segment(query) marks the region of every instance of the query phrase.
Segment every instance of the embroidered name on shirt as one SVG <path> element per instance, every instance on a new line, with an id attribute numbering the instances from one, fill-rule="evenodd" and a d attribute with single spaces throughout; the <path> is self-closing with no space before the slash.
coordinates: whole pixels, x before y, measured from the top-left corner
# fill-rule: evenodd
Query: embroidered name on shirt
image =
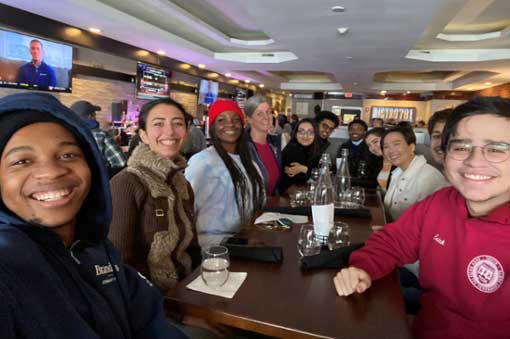
<path id="1" fill-rule="evenodd" d="M 443 246 L 444 246 L 445 242 L 445 240 L 441 238 L 439 234 L 435 234 L 433 238 L 435 242 L 436 241 L 439 244 Z"/>
<path id="2" fill-rule="evenodd" d="M 113 272 L 113 268 L 110 263 L 108 265 L 102 266 L 98 265 L 94 265 L 96 272 L 96 276 L 104 275 L 105 274 L 111 273 Z"/>

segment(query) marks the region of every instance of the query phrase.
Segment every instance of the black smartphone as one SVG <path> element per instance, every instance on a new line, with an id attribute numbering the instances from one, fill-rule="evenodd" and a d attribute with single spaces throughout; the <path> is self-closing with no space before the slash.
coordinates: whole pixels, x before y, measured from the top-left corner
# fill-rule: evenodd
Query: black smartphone
<path id="1" fill-rule="evenodd" d="M 248 240 L 247 238 L 233 237 L 228 237 L 230 238 L 225 238 L 222 242 L 223 244 L 228 245 L 246 245 L 248 244 Z"/>

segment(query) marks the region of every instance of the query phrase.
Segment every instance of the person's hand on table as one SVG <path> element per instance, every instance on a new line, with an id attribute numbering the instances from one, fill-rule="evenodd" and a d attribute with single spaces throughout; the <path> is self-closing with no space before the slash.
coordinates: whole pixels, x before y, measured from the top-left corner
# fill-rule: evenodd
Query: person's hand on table
<path id="1" fill-rule="evenodd" d="M 291 166 L 287 166 L 284 168 L 284 172 L 290 177 L 292 177 L 300 173 L 307 173 L 308 169 L 308 167 L 296 162 L 294 162 L 289 165 Z"/>
<path id="2" fill-rule="evenodd" d="M 198 318 L 193 316 L 185 315 L 182 320 L 182 323 L 188 326 L 190 326 L 204 329 L 214 334 L 219 337 L 230 337 L 233 335 L 232 331 L 229 327 L 215 323 L 210 322 L 204 319 Z"/>
<path id="3" fill-rule="evenodd" d="M 350 295 L 355 292 L 362 293 L 366 290 L 371 286 L 371 278 L 367 272 L 361 269 L 351 266 L 351 267 L 342 269 L 340 272 L 338 272 L 334 278 L 334 284 L 337 292 L 339 296 L 346 296 Z"/>

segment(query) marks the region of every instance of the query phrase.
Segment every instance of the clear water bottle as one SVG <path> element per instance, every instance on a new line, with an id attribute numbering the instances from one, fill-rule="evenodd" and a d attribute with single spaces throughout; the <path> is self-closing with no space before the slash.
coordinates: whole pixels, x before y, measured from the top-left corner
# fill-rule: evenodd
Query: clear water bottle
<path id="1" fill-rule="evenodd" d="M 320 172 L 319 168 L 315 168 L 313 169 L 312 169 L 310 178 L 306 181 L 307 187 L 307 198 L 311 204 L 313 201 L 315 190 L 319 177 Z"/>
<path id="2" fill-rule="evenodd" d="M 337 197 L 339 201 L 345 200 L 351 189 L 351 176 L 349 170 L 349 164 L 348 159 L 349 153 L 349 149 L 343 148 L 341 151 L 341 158 L 337 158 L 336 186 Z"/>
<path id="3" fill-rule="evenodd" d="M 320 162 L 320 172 L 314 194 L 312 209 L 312 213 L 315 232 L 317 236 L 322 243 L 326 244 L 330 229 L 332 228 L 334 220 L 334 213 L 335 191 L 330 174 L 330 170 L 331 160 L 329 154 L 323 153 Z"/>

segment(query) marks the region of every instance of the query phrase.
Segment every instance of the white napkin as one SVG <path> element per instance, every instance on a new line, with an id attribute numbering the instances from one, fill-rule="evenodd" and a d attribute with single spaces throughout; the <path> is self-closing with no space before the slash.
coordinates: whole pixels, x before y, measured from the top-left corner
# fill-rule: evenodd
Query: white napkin
<path id="1" fill-rule="evenodd" d="M 186 287 L 192 290 L 222 297 L 232 299 L 237 291 L 241 286 L 247 276 L 247 272 L 229 272 L 229 277 L 226 283 L 222 286 L 218 288 L 214 289 L 206 285 L 200 275 L 190 283 Z"/>
<path id="2" fill-rule="evenodd" d="M 264 223 L 270 222 L 276 220 L 283 218 L 285 218 L 289 219 L 295 223 L 307 223 L 308 221 L 308 217 L 306 216 L 298 215 L 286 214 L 274 212 L 265 212 L 255 220 L 255 224 Z"/>

